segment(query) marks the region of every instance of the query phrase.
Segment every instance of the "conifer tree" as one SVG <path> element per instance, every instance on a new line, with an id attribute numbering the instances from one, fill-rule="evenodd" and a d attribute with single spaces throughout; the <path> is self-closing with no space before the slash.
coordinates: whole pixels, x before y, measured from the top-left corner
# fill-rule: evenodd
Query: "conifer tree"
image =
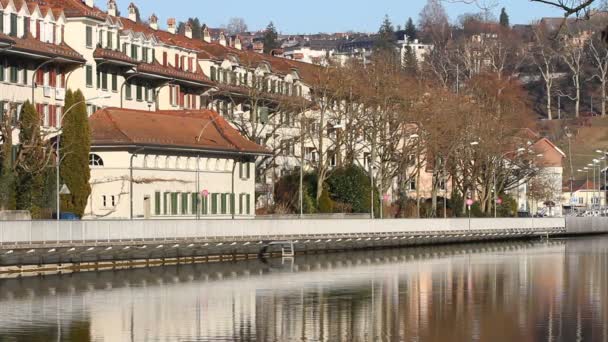
<path id="1" fill-rule="evenodd" d="M 407 74 L 413 76 L 417 75 L 418 71 L 418 62 L 414 49 L 409 45 L 405 47 L 406 50 L 403 56 L 403 62 L 402 60 L 404 70 Z"/>
<path id="2" fill-rule="evenodd" d="M 264 53 L 269 53 L 273 50 L 280 47 L 280 45 L 278 41 L 278 34 L 273 22 L 270 22 L 265 31 L 263 40 L 264 46 Z"/>
<path id="3" fill-rule="evenodd" d="M 63 132 L 61 140 L 61 153 L 62 159 L 60 172 L 61 180 L 70 189 L 71 195 L 66 196 L 66 201 L 67 208 L 62 209 L 72 212 L 81 217 L 84 213 L 87 201 L 91 192 L 91 188 L 89 183 L 90 177 L 89 156 L 90 152 L 90 131 L 86 106 L 82 92 L 78 90 L 75 92 L 68 90 L 65 101 L 65 108 L 70 112 L 66 112 L 63 123 Z"/>
<path id="4" fill-rule="evenodd" d="M 394 51 L 396 47 L 396 40 L 394 27 L 387 14 L 382 23 L 378 32 L 378 35 L 375 42 L 375 49 L 378 50 L 389 51 Z"/>
<path id="5" fill-rule="evenodd" d="M 506 9 L 503 7 L 501 10 L 499 21 L 501 26 L 505 27 L 509 27 L 510 26 L 509 17 L 507 13 L 506 14 Z"/>
<path id="6" fill-rule="evenodd" d="M 45 147 L 40 132 L 40 117 L 35 108 L 28 100 L 23 106 L 20 115 L 19 129 L 20 129 L 19 139 L 20 143 L 18 155 L 18 161 L 16 173 L 17 178 L 16 187 L 16 209 L 30 211 L 32 218 L 41 218 L 41 213 L 45 203 L 43 203 L 44 177 L 45 168 L 48 166 L 45 155 Z"/>
<path id="7" fill-rule="evenodd" d="M 404 30 L 407 37 L 410 41 L 413 41 L 414 39 L 418 39 L 418 31 L 411 17 L 410 17 L 406 23 Z"/>

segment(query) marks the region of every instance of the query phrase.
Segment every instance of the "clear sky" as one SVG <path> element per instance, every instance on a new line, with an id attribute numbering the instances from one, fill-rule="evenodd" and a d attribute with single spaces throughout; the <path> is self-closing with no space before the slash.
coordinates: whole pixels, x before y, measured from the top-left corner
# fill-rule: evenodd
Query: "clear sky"
<path id="1" fill-rule="evenodd" d="M 183 20 L 189 17 L 198 17 L 201 21 L 211 27 L 218 27 L 226 24 L 231 17 L 243 17 L 251 30 L 262 29 L 272 20 L 280 32 L 289 34 L 327 32 L 344 32 L 350 30 L 365 32 L 376 32 L 385 14 L 388 14 L 395 25 L 404 25 L 408 17 L 412 17 L 417 23 L 419 13 L 427 0 L 307 0 L 301 1 L 286 0 L 118 0 L 119 9 L 124 16 L 128 5 L 132 1 L 138 5 L 143 18 L 148 18 L 152 12 L 158 16 L 162 27 L 166 26 L 166 18 L 173 17 Z M 549 6 L 529 2 L 529 0 L 496 0 L 500 3 L 496 11 L 496 17 L 502 6 L 506 8 L 512 23 L 529 23 L 533 20 L 545 16 L 559 16 L 563 14 Z M 462 13 L 480 11 L 476 6 L 460 3 L 450 3 L 446 1 L 445 6 L 453 22 Z M 105 11 L 107 0 L 96 0 L 96 5 Z"/>

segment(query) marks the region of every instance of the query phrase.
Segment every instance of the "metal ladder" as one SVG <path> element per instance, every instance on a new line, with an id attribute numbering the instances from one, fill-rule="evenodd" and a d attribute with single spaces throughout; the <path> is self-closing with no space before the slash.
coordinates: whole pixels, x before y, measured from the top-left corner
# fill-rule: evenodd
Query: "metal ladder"
<path id="1" fill-rule="evenodd" d="M 294 245 L 292 241 L 286 241 L 282 243 L 281 248 L 282 252 L 282 256 L 283 258 L 288 257 L 294 257 L 295 255 L 295 250 Z"/>

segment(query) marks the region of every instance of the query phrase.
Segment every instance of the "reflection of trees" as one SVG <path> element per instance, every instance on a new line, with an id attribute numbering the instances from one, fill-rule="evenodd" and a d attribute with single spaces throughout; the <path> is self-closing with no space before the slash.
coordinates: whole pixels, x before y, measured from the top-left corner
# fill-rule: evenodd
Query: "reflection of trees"
<path id="1" fill-rule="evenodd" d="M 87 341 L 89 330 L 95 334 L 91 339 L 108 340 L 115 336 L 112 327 L 123 326 L 125 335 L 132 326 L 134 339 L 175 339 L 177 334 L 236 341 L 395 341 L 509 341 L 576 340 L 578 329 L 583 340 L 601 340 L 606 337 L 608 282 L 608 247 L 606 238 L 540 243 L 504 243 L 431 247 L 299 257 L 295 259 L 293 268 L 276 266 L 281 262 L 269 260 L 270 265 L 253 261 L 231 264 L 222 263 L 124 271 L 105 272 L 0 281 L 0 341 L 9 340 L 3 318 L 17 316 L 25 322 L 14 329 L 27 330 L 29 336 L 44 336 L 41 340 L 56 340 L 56 305 L 60 307 L 63 320 L 62 331 L 77 341 Z M 27 329 L 26 317 L 47 324 L 49 328 Z M 30 317 L 19 308 L 38 307 L 45 317 Z M 86 312 L 91 323 L 72 323 L 83 319 L 81 312 Z M 87 303 L 84 307 L 72 303 Z"/>

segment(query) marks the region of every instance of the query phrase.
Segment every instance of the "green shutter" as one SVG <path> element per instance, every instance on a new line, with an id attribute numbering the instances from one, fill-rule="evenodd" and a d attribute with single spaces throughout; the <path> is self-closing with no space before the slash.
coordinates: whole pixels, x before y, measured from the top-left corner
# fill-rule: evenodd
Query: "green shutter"
<path id="1" fill-rule="evenodd" d="M 86 85 L 88 86 L 92 86 L 93 84 L 93 74 L 92 67 L 91 65 L 87 65 L 86 68 Z"/>
<path id="2" fill-rule="evenodd" d="M 222 193 L 221 196 L 221 214 L 226 214 L 227 212 L 227 197 L 225 193 Z"/>
<path id="3" fill-rule="evenodd" d="M 113 36 L 111 31 L 108 31 L 107 34 L 107 47 L 108 49 L 112 49 L 113 47 Z"/>
<path id="4" fill-rule="evenodd" d="M 117 91 L 118 89 L 118 85 L 117 74 L 113 73 L 112 76 L 112 91 Z"/>
<path id="5" fill-rule="evenodd" d="M 211 214 L 216 215 L 218 212 L 218 198 L 217 198 L 219 194 L 218 194 L 215 193 L 211 195 L 212 203 Z"/>
<path id="6" fill-rule="evenodd" d="M 196 193 L 192 193 L 191 196 L 191 214 L 196 215 L 198 214 L 199 199 L 199 195 Z"/>
<path id="7" fill-rule="evenodd" d="M 178 193 L 171 193 L 171 214 L 173 215 L 177 215 L 178 213 Z"/>
<path id="8" fill-rule="evenodd" d="M 209 209 L 208 200 L 208 196 L 203 196 L 201 199 L 201 211 L 202 215 L 208 215 L 208 207 Z"/>
<path id="9" fill-rule="evenodd" d="M 105 72 L 104 72 L 101 74 L 102 78 L 102 88 L 103 90 L 107 90 L 108 88 L 108 74 Z"/>
<path id="10" fill-rule="evenodd" d="M 250 201 L 251 195 L 250 194 L 246 194 L 246 213 L 247 215 L 251 214 L 250 202 L 252 201 Z"/>
<path id="11" fill-rule="evenodd" d="M 4 32 L 4 12 L 2 11 L 0 11 L 0 32 Z"/>
<path id="12" fill-rule="evenodd" d="M 188 213 L 188 194 L 186 193 L 182 193 L 181 196 L 182 203 L 181 204 L 181 214 L 183 215 L 187 215 Z"/>
<path id="13" fill-rule="evenodd" d="M 155 192 L 155 215 L 160 215 L 161 213 L 161 193 L 159 192 Z"/>
<path id="14" fill-rule="evenodd" d="M 13 13 L 10 16 L 10 26 L 11 24 L 10 31 L 9 35 L 16 37 L 17 35 L 17 14 Z"/>
<path id="15" fill-rule="evenodd" d="M 247 162 L 246 165 L 246 179 L 250 179 L 250 162 Z"/>
<path id="16" fill-rule="evenodd" d="M 137 101 L 142 101 L 143 97 L 142 92 L 142 86 L 138 84 L 136 86 L 136 97 Z"/>
<path id="17" fill-rule="evenodd" d="M 23 84 L 26 85 L 28 84 L 28 70 L 25 66 L 23 69 Z"/>
<path id="18" fill-rule="evenodd" d="M 244 205 L 243 207 L 243 202 L 244 194 L 240 194 L 239 197 L 239 214 L 242 215 L 243 213 Z"/>
<path id="19" fill-rule="evenodd" d="M 165 191 L 163 198 L 163 214 L 165 215 L 169 215 L 169 207 L 168 209 L 169 199 L 170 193 L 166 192 Z"/>
<path id="20" fill-rule="evenodd" d="M 239 178 L 243 179 L 241 178 L 245 177 L 243 175 L 243 169 L 244 163 L 242 162 L 240 163 L 239 164 Z"/>
<path id="21" fill-rule="evenodd" d="M 234 215 L 235 213 L 235 195 L 236 194 L 233 193 L 229 194 L 230 198 L 230 213 Z"/>
<path id="22" fill-rule="evenodd" d="M 268 111 L 268 107 L 260 107 L 259 110 L 259 119 L 260 123 L 265 124 L 268 122 L 268 118 L 269 114 Z"/>
<path id="23" fill-rule="evenodd" d="M 5 81 L 5 66 L 4 61 L 1 61 L 0 64 L 0 81 Z M 1 11 L 0 14 L 1 16 Z M 1 19 L 0 22 L 2 21 Z M 1 28 L 0 30 L 1 32 Z"/>
<path id="24" fill-rule="evenodd" d="M 92 27 L 90 26 L 86 26 L 86 46 L 88 47 L 92 47 Z"/>
<path id="25" fill-rule="evenodd" d="M 127 83 L 125 86 L 125 95 L 126 99 L 131 100 L 132 98 L 132 88 L 131 84 Z"/>
<path id="26" fill-rule="evenodd" d="M 97 71 L 96 74 L 97 80 L 96 78 L 96 83 L 97 89 L 100 89 L 101 87 L 101 73 L 98 69 Z"/>

